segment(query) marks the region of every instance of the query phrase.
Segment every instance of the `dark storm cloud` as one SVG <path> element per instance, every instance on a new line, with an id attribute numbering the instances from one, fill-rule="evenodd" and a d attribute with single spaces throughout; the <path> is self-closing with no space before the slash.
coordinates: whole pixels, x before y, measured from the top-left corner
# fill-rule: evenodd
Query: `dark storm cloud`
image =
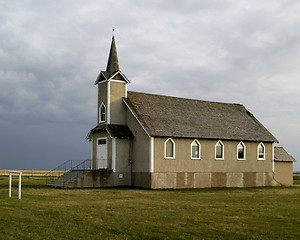
<path id="1" fill-rule="evenodd" d="M 242 103 L 260 119 L 266 126 L 296 158 L 300 159 L 300 153 L 295 143 L 300 132 L 298 107 L 300 103 L 299 90 L 300 65 L 299 61 L 300 49 L 299 17 L 300 5 L 299 1 L 216 1 L 144 1 L 130 0 L 116 1 L 112 4 L 106 1 L 28 1 L 17 2 L 0 1 L 0 92 L 1 168 L 50 168 L 69 158 L 80 158 L 89 157 L 90 147 L 84 139 L 85 135 L 96 123 L 96 88 L 93 84 L 100 70 L 105 70 L 111 37 L 111 29 L 116 27 L 116 37 L 120 67 L 132 83 L 128 89 L 133 90 L 201 99 Z"/>

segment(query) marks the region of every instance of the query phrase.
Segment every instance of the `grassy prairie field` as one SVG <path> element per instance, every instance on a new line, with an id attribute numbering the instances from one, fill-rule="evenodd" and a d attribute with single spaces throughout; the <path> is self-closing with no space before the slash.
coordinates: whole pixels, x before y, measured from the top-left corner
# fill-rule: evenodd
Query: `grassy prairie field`
<path id="1" fill-rule="evenodd" d="M 50 170 L 17 170 L 19 169 L 13 171 L 20 171 L 22 172 L 22 176 L 32 176 L 30 177 L 37 176 L 45 176 L 45 175 L 50 173 Z M 59 176 L 65 173 L 67 171 L 59 170 L 53 170 L 55 171 L 51 171 L 51 175 L 54 176 Z M 10 174 L 7 172 L 10 170 L 6 169 L 0 169 L 0 176 L 2 175 L 6 175 Z"/>
<path id="2" fill-rule="evenodd" d="M 8 176 L 0 176 L 0 239 L 300 239 L 300 187 L 270 187 L 237 189 L 239 188 L 229 188 L 177 190 L 153 190 L 114 188 L 108 189 L 54 189 L 43 186 L 45 180 L 37 177 L 23 177 L 22 200 L 17 200 L 17 178 L 13 179 L 12 199 L 8 199 Z"/>

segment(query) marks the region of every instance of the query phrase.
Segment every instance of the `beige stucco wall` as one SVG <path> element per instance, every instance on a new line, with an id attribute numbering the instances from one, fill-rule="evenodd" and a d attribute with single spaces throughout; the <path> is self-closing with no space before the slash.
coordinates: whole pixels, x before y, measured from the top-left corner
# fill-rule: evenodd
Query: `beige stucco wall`
<path id="1" fill-rule="evenodd" d="M 221 141 L 224 145 L 224 160 L 215 160 L 215 145 L 218 140 L 205 140 L 197 139 L 201 146 L 201 159 L 191 159 L 191 144 L 195 139 L 171 138 L 175 143 L 175 159 L 164 159 L 164 143 L 168 138 L 154 138 L 154 173 L 151 174 L 151 188 L 196 188 L 219 187 L 243 187 L 266 186 L 272 186 L 276 185 L 273 176 L 273 163 L 272 161 L 273 147 L 272 143 L 264 143 L 265 149 L 265 160 L 257 160 L 257 149 L 259 142 L 243 142 L 246 147 L 246 156 L 245 160 L 237 160 L 237 146 L 240 141 Z"/>
<path id="2" fill-rule="evenodd" d="M 257 160 L 257 150 L 258 142 L 243 142 L 246 147 L 246 160 L 237 160 L 237 146 L 240 141 L 221 141 L 224 145 L 224 160 L 215 160 L 215 145 L 218 140 L 205 140 L 197 139 L 201 145 L 201 159 L 191 159 L 191 144 L 194 139 L 172 138 L 175 143 L 175 159 L 164 159 L 164 143 L 168 138 L 154 138 L 154 172 L 203 172 L 201 173 L 210 172 L 230 172 L 234 173 L 239 172 L 272 172 L 272 143 L 264 143 L 266 152 L 265 153 L 265 160 Z"/>
<path id="3" fill-rule="evenodd" d="M 261 173 L 249 172 L 237 173 L 215 172 L 210 173 L 192 172 L 178 172 L 176 173 L 151 173 L 151 188 L 155 189 L 166 188 L 199 188 L 222 187 L 245 187 L 268 186 L 272 186 L 277 185 L 273 179 L 273 173 Z"/>
<path id="4" fill-rule="evenodd" d="M 126 172 L 122 173 L 118 172 L 119 173 L 115 173 L 111 171 L 97 170 L 91 170 L 93 171 L 88 171 L 84 174 L 79 177 L 68 185 L 67 188 L 90 188 L 105 187 L 126 186 L 130 186 L 131 184 L 131 178 L 130 173 L 126 173 Z"/>
<path id="5" fill-rule="evenodd" d="M 132 140 L 124 139 L 116 139 L 116 172 L 130 172 L 129 158 L 130 154 L 130 141 Z"/>
<path id="6" fill-rule="evenodd" d="M 150 139 L 137 121 L 129 110 L 127 110 L 127 124 L 134 136 L 134 138 L 132 142 L 132 149 L 130 158 L 132 159 L 132 171 L 135 172 L 149 172 L 150 169 L 149 154 Z"/>
<path id="7" fill-rule="evenodd" d="M 102 101 L 105 105 L 106 109 L 106 119 L 107 121 L 108 111 L 108 106 L 107 102 L 108 98 L 107 96 L 108 90 L 108 86 L 109 84 L 110 96 L 110 100 L 109 98 L 110 104 L 110 124 L 121 124 L 125 125 L 126 123 L 126 107 L 122 100 L 122 98 L 126 96 L 126 82 L 110 81 L 109 82 L 105 81 L 98 84 L 98 100 L 97 121 L 99 126 L 99 112 Z"/>
<path id="8" fill-rule="evenodd" d="M 110 84 L 110 124 L 120 124 L 125 125 L 126 123 L 126 107 L 124 103 L 123 102 L 122 98 L 126 96 L 126 83 L 124 82 L 119 82 L 111 81 Z"/>
<path id="9" fill-rule="evenodd" d="M 293 162 L 274 162 L 274 179 L 280 184 L 286 186 L 292 186 L 293 184 Z"/>

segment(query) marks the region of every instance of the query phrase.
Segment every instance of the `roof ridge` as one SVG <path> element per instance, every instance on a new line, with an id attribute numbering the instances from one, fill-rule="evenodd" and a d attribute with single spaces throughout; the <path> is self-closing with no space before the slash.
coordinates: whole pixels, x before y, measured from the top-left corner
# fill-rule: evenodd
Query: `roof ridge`
<path id="1" fill-rule="evenodd" d="M 199 101 L 203 102 L 212 103 L 224 104 L 233 105 L 245 106 L 243 104 L 237 103 L 220 102 L 216 101 L 212 101 L 206 100 L 196 99 L 181 97 L 172 96 L 168 95 L 158 94 L 148 93 L 133 91 L 128 91 L 128 93 L 147 94 L 146 95 L 158 96 L 163 97 L 173 98 L 185 100 Z"/>

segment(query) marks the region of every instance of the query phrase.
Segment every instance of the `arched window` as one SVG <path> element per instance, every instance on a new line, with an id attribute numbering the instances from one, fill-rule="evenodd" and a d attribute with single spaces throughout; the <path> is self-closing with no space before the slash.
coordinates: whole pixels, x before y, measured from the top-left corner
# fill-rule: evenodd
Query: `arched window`
<path id="1" fill-rule="evenodd" d="M 194 140 L 191 144 L 191 159 L 200 159 L 201 157 L 201 147 L 200 143 L 196 140 Z"/>
<path id="2" fill-rule="evenodd" d="M 165 156 L 163 157 L 173 159 L 175 158 L 175 142 L 170 138 L 166 140 L 164 144 L 164 154 Z"/>
<path id="3" fill-rule="evenodd" d="M 265 160 L 265 147 L 263 143 L 260 143 L 258 146 L 258 160 Z"/>
<path id="4" fill-rule="evenodd" d="M 215 145 L 215 159 L 218 160 L 223 160 L 224 158 L 224 144 L 219 140 Z"/>
<path id="5" fill-rule="evenodd" d="M 100 124 L 101 122 L 105 122 L 106 120 L 106 108 L 104 104 L 102 102 L 100 107 L 99 114 L 99 120 Z"/>
<path id="6" fill-rule="evenodd" d="M 237 146 L 237 159 L 240 160 L 245 160 L 246 147 L 245 146 L 243 142 L 240 142 Z"/>

